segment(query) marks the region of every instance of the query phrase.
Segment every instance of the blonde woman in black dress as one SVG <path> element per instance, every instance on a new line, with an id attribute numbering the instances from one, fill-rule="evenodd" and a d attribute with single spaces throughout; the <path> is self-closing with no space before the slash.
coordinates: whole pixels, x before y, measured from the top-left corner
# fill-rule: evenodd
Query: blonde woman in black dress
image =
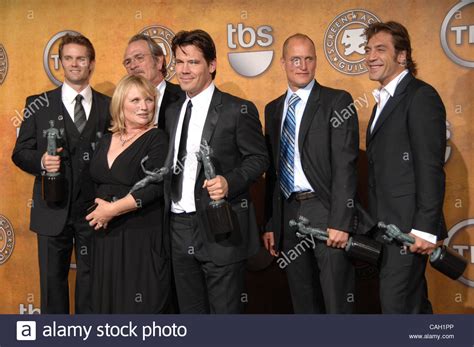
<path id="1" fill-rule="evenodd" d="M 142 159 L 146 156 L 145 168 L 149 171 L 163 167 L 167 151 L 168 142 L 167 134 L 153 125 L 156 94 L 156 90 L 144 77 L 134 76 L 126 76 L 118 84 L 112 98 L 111 105 L 112 126 L 109 133 L 102 138 L 92 159 L 90 169 L 92 177 L 97 186 L 96 208 L 85 217 L 96 231 L 93 244 L 92 285 L 92 308 L 94 313 L 159 313 L 167 310 L 170 287 L 170 279 L 168 239 L 162 228 L 163 212 L 163 183 L 152 183 L 141 189 L 130 194 L 130 190 L 134 184 L 145 177 L 141 164 Z"/>

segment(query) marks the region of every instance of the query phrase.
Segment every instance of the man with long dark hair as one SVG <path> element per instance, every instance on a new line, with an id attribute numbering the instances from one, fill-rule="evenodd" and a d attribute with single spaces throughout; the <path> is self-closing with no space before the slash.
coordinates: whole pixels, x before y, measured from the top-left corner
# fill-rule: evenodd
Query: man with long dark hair
<path id="1" fill-rule="evenodd" d="M 404 233 L 409 233 L 416 241 L 408 250 L 396 242 L 384 246 L 380 271 L 380 298 L 383 313 L 432 313 L 432 308 L 428 296 L 425 275 L 427 257 L 434 249 L 437 242 L 447 236 L 445 223 L 442 210 L 445 190 L 444 158 L 446 145 L 446 112 L 441 98 L 433 87 L 416 78 L 416 65 L 412 58 L 412 52 L 408 30 L 402 25 L 396 22 L 374 23 L 367 28 L 366 62 L 369 72 L 369 78 L 381 84 L 373 93 L 377 103 L 373 110 L 367 131 L 366 143 L 369 166 L 369 210 L 373 217 L 380 221 L 397 225 Z"/>

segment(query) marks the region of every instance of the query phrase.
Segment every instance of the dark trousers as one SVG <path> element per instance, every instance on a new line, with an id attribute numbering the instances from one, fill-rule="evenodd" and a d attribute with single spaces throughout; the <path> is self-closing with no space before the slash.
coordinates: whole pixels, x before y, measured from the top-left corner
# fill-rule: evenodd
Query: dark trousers
<path id="1" fill-rule="evenodd" d="M 91 313 L 90 278 L 91 252 L 91 243 L 93 231 L 86 220 L 82 218 L 74 222 L 68 222 L 62 232 L 56 236 L 52 236 L 38 235 L 38 252 L 40 268 L 41 308 L 41 313 L 46 314 L 69 314 L 69 294 L 68 277 L 73 246 L 75 249 L 77 270 L 76 271 L 75 302 L 75 313 Z"/>
<path id="2" fill-rule="evenodd" d="M 241 299 L 244 287 L 245 273 L 245 261 L 219 266 L 212 262 L 207 253 L 201 237 L 202 232 L 198 225 L 198 218 L 196 214 L 186 214 L 172 214 L 170 220 L 172 244 L 172 262 L 180 313 L 184 314 L 221 313 L 241 313 L 243 307 Z"/>
<path id="3" fill-rule="evenodd" d="M 314 238 L 301 239 L 296 236 L 296 228 L 289 226 L 289 220 L 303 216 L 309 219 L 312 227 L 327 229 L 328 211 L 322 204 L 318 198 L 298 201 L 292 196 L 284 202 L 284 220 L 283 251 L 290 261 L 285 268 L 288 279 L 294 312 L 298 314 L 309 313 L 352 313 L 355 299 L 355 269 L 345 254 L 344 250 L 328 247 L 325 241 L 319 241 Z"/>
<path id="4" fill-rule="evenodd" d="M 384 243 L 381 238 L 381 233 L 379 233 L 376 238 L 383 246 L 381 263 L 379 271 L 380 289 L 380 297 L 382 313 L 405 314 L 432 313 L 432 307 L 428 297 L 427 284 L 425 276 L 425 272 L 428 256 L 419 254 L 410 253 L 409 250 L 395 242 L 388 244 Z"/>

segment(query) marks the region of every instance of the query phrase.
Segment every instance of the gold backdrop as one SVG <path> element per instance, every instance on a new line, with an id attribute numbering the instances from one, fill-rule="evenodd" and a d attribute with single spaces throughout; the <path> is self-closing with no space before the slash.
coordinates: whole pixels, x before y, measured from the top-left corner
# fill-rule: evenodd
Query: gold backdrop
<path id="1" fill-rule="evenodd" d="M 377 85 L 368 79 L 367 74 L 352 75 L 340 72 L 330 65 L 324 53 L 331 46 L 331 39 L 324 43 L 325 31 L 332 27 L 335 35 L 343 23 L 336 20 L 339 15 L 352 9 L 359 17 L 363 10 L 383 21 L 394 20 L 403 23 L 411 34 L 414 57 L 419 67 L 419 77 L 431 84 L 438 90 L 447 108 L 449 156 L 446 166 L 447 188 L 444 208 L 448 227 L 455 233 L 449 244 L 464 254 L 469 263 L 463 282 L 450 280 L 428 267 L 429 292 L 436 313 L 474 313 L 474 284 L 473 253 L 474 210 L 469 201 L 473 195 L 474 179 L 472 171 L 474 135 L 472 101 L 474 37 L 468 38 L 468 26 L 474 23 L 474 7 L 469 4 L 456 11 L 457 0 L 419 1 L 396 1 L 380 0 L 328 2 L 323 0 L 259 1 L 214 1 L 210 0 L 152 1 L 117 1 L 91 0 L 77 1 L 1 0 L 0 5 L 0 132 L 2 144 L 0 150 L 0 255 L 0 313 L 32 313 L 39 307 L 39 282 L 37 256 L 36 235 L 28 230 L 33 178 L 13 165 L 10 158 L 16 137 L 19 116 L 22 112 L 26 96 L 55 88 L 43 68 L 43 53 L 50 39 L 58 32 L 72 30 L 82 33 L 92 41 L 96 50 L 96 67 L 91 83 L 96 90 L 111 95 L 116 82 L 126 73 L 121 63 L 127 40 L 136 33 L 149 26 L 163 26 L 176 33 L 180 30 L 201 28 L 209 32 L 216 42 L 218 58 L 216 85 L 223 90 L 253 101 L 257 105 L 262 121 L 264 105 L 281 94 L 286 88 L 286 82 L 279 63 L 282 43 L 286 37 L 296 32 L 307 33 L 316 43 L 318 56 L 317 79 L 322 84 L 350 91 L 354 99 L 368 100 L 368 107 L 361 103 L 358 111 L 360 124 L 361 150 L 365 150 L 365 131 L 374 102 L 371 92 Z M 239 74 L 230 66 L 228 53 L 258 51 L 273 51 L 273 59 L 267 70 L 258 76 L 246 77 Z M 444 52 L 440 35 L 443 21 L 453 7 L 455 11 L 448 23 L 446 37 L 452 52 L 471 64 L 470 68 L 461 66 Z M 256 44 L 251 47 L 253 35 L 248 29 L 242 37 L 243 45 L 239 41 L 238 23 L 242 29 L 253 28 Z M 343 53 L 341 32 L 335 39 L 337 49 Z M 228 43 L 229 25 L 236 29 Z M 344 58 L 356 59 L 360 53 L 353 52 Z M 257 30 L 263 26 L 271 26 L 270 30 Z M 61 79 L 61 70 L 54 73 Z M 344 27 L 353 30 L 357 25 Z M 357 63 L 352 69 L 361 68 Z M 13 252 L 8 252 L 14 244 Z"/>

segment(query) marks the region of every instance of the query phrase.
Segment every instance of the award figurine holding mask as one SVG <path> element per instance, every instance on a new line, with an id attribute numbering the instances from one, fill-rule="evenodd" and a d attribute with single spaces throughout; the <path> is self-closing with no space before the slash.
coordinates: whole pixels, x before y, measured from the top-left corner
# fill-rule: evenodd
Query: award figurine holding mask
<path id="1" fill-rule="evenodd" d="M 224 199 L 217 200 L 211 200 L 206 210 L 207 215 L 212 233 L 215 235 L 224 235 L 232 232 L 234 228 L 233 224 L 230 204 Z M 198 160 L 202 162 L 203 167 L 206 179 L 210 180 L 216 177 L 215 168 L 211 161 L 212 149 L 208 144 L 206 140 L 202 139 L 199 153 L 196 153 Z"/>
<path id="2" fill-rule="evenodd" d="M 50 202 L 61 202 L 64 198 L 64 180 L 62 175 L 60 171 L 56 172 L 45 172 L 42 176 L 42 197 L 45 201 Z M 54 120 L 49 120 L 50 128 L 43 130 L 43 137 L 47 137 L 47 154 L 53 156 L 58 155 L 57 151 L 58 147 L 58 140 L 62 140 L 64 133 L 64 129 L 58 129 L 54 127 Z"/>

